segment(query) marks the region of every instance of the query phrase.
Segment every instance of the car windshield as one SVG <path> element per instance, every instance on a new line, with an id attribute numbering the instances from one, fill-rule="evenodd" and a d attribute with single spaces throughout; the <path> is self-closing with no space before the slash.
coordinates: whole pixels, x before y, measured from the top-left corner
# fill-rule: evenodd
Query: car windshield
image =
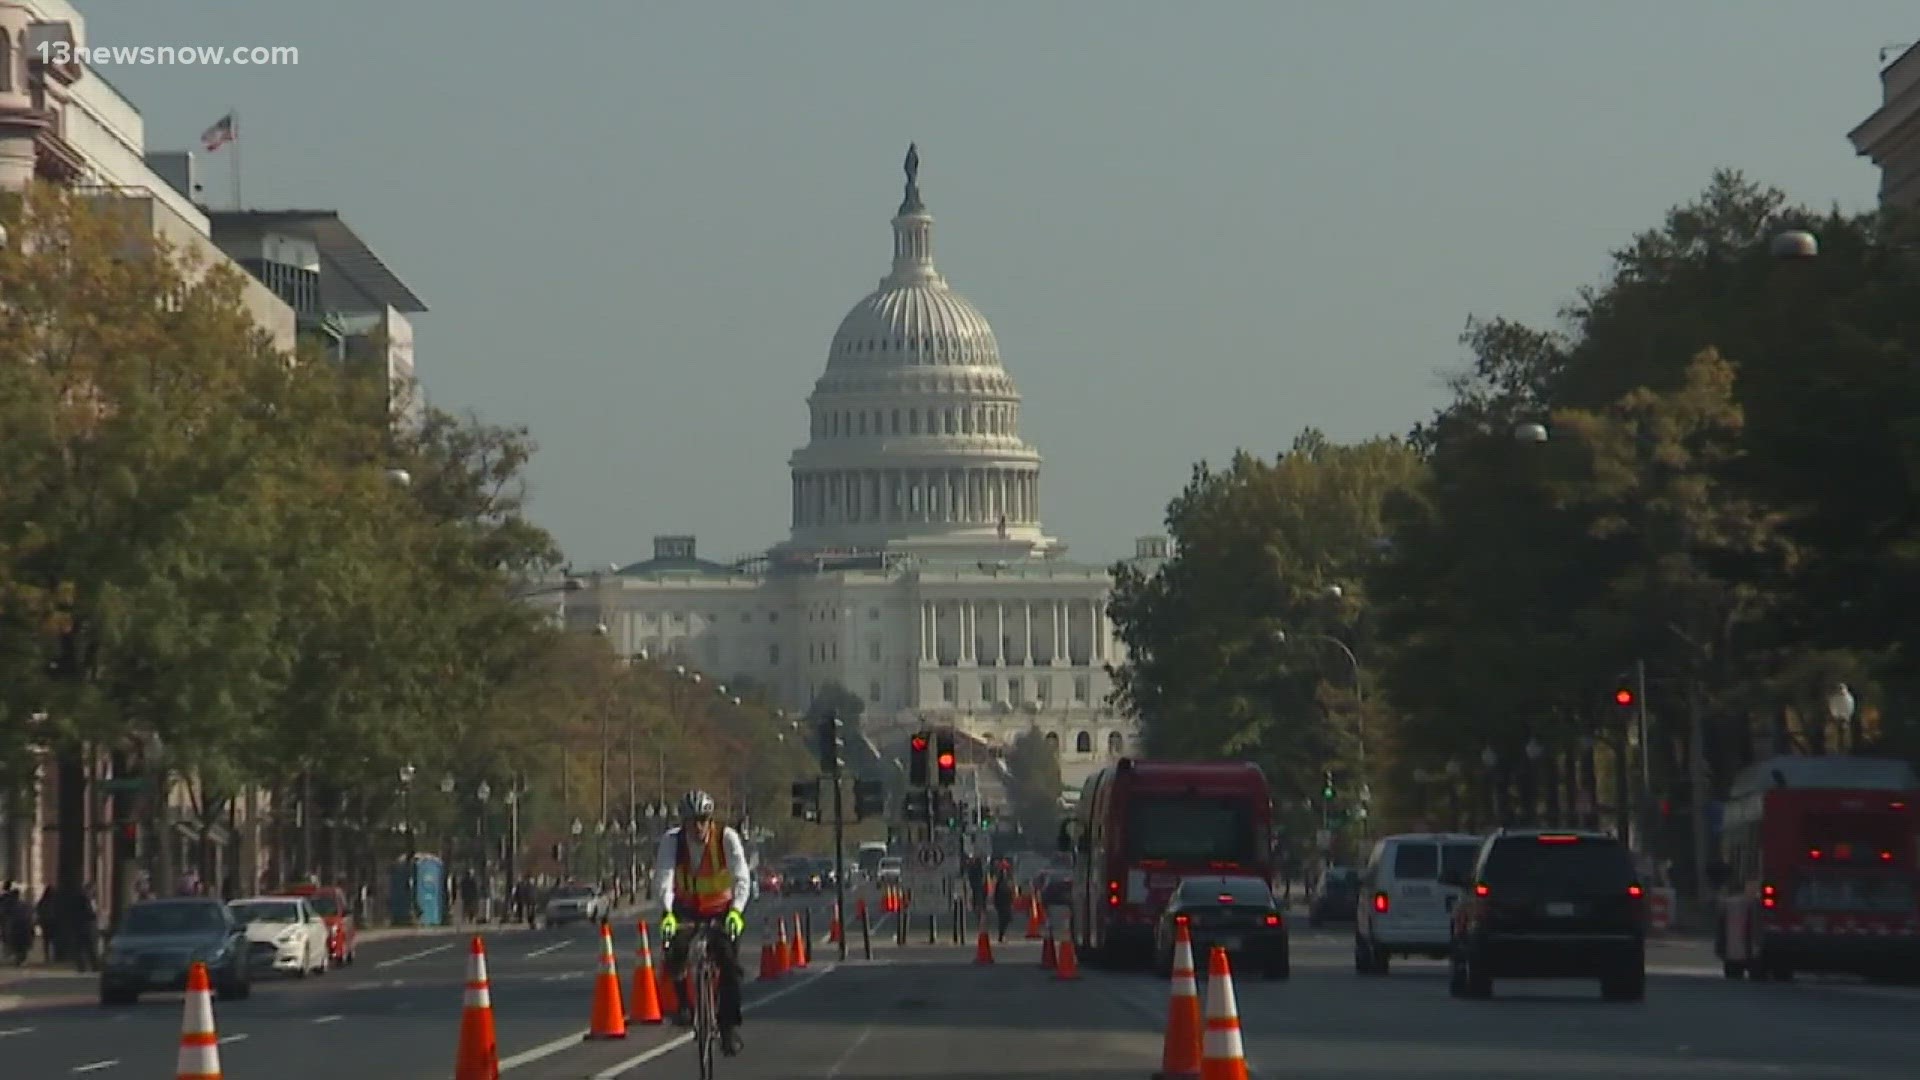
<path id="1" fill-rule="evenodd" d="M 879 865 L 880 869 L 899 869 L 902 864 L 902 860 L 896 857 L 889 857 L 880 860 Z"/>
<path id="2" fill-rule="evenodd" d="M 591 897 L 593 893 L 591 889 L 583 886 L 561 886 L 554 894 L 557 899 L 579 899 Z"/>
<path id="3" fill-rule="evenodd" d="M 190 903 L 164 902 L 136 905 L 127 912 L 121 927 L 124 932 L 132 934 L 159 934 L 218 931 L 231 925 L 222 907 L 216 903 Z"/>
<path id="4" fill-rule="evenodd" d="M 329 893 L 315 893 L 307 898 L 310 905 L 315 912 L 323 916 L 334 916 L 340 913 L 340 907 L 334 895 Z"/>
<path id="5" fill-rule="evenodd" d="M 1272 901 L 1270 888 L 1264 882 L 1253 878 L 1203 878 L 1185 880 L 1180 887 L 1179 900 L 1183 905 L 1228 903 L 1232 904 L 1270 906 Z"/>
<path id="6" fill-rule="evenodd" d="M 1397 845 L 1392 868 L 1395 879 L 1405 881 L 1429 881 L 1438 878 L 1440 867 L 1439 845 L 1430 841 L 1409 841 Z"/>
<path id="7" fill-rule="evenodd" d="M 300 905 L 293 901 L 236 901 L 228 906 L 237 919 L 248 922 L 277 923 L 294 923 L 300 921 Z"/>
<path id="8" fill-rule="evenodd" d="M 1480 877 L 1492 889 L 1547 889 L 1586 892 L 1606 892 L 1623 889 L 1633 881 L 1634 873 L 1630 855 L 1622 845 L 1610 839 L 1571 837 L 1546 837 L 1503 840 L 1491 849 Z"/>

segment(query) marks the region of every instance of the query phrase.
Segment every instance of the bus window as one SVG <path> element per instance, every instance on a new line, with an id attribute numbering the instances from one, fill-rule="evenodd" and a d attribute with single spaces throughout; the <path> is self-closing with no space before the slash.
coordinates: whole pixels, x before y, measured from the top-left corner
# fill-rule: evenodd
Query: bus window
<path id="1" fill-rule="evenodd" d="M 1197 796 L 1143 796 L 1129 801 L 1125 828 L 1126 856 L 1133 860 L 1164 860 L 1170 862 L 1260 862 L 1261 856 L 1254 833 L 1250 804 L 1244 799 Z"/>

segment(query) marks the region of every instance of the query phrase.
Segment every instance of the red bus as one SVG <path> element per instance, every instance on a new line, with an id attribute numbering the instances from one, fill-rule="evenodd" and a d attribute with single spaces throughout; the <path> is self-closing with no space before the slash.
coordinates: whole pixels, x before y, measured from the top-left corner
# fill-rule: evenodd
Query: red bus
<path id="1" fill-rule="evenodd" d="M 1061 825 L 1060 848 L 1074 855 L 1071 906 L 1076 947 L 1092 959 L 1106 964 L 1145 963 L 1151 958 L 1154 930 L 1169 897 L 1183 877 L 1196 874 L 1247 874 L 1272 884 L 1272 800 L 1267 781 L 1258 766 L 1248 762 L 1176 763 L 1122 758 L 1087 779 L 1072 818 Z"/>
<path id="2" fill-rule="evenodd" d="M 1748 768 L 1735 779 L 1724 813 L 1721 854 L 1726 874 L 1714 944 L 1727 978 L 1788 981 L 1798 972 L 1844 972 L 1870 976 L 1915 971 L 1920 965 L 1920 792 L 1914 769 L 1902 760 L 1841 756 L 1780 756 Z"/>

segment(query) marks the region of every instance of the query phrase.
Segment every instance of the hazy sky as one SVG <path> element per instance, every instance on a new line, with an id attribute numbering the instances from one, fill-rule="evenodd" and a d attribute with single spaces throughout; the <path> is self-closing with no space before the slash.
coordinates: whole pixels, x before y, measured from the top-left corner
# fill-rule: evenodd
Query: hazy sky
<path id="1" fill-rule="evenodd" d="M 186 147 L 231 105 L 240 107 L 245 196 L 252 207 L 336 208 L 433 309 L 418 319 L 418 367 L 434 401 L 533 430 L 535 513 L 581 566 L 646 556 L 653 533 L 693 531 L 711 557 L 748 553 L 785 536 L 790 498 L 785 459 L 806 435 L 804 403 L 841 316 L 886 272 L 904 148 L 917 139 L 941 271 L 989 316 L 1024 399 L 1023 433 L 1044 452 L 1042 516 L 1082 557 L 1108 558 L 1154 530 L 1195 459 L 1281 449 L 1308 424 L 1344 439 L 1404 430 L 1438 404 L 1438 373 L 1462 361 L 1457 337 L 1469 313 L 1546 320 L 1574 288 L 1603 274 L 1606 253 L 1730 165 L 1812 203 L 1870 206 L 1877 177 L 1844 136 L 1879 103 L 1878 48 L 1920 36 L 1912 0 L 1608 2 L 913 2 L 701 3 L 467 0 L 82 0 L 93 44 L 297 45 L 298 67 L 116 67 L 105 72 L 145 114 L 150 149 Z M 228 205 L 227 149 L 202 160 L 208 198 Z"/>

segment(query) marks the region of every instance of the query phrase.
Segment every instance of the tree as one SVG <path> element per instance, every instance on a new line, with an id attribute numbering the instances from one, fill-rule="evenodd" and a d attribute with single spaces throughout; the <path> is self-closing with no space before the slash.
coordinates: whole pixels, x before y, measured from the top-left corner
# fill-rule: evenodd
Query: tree
<path id="1" fill-rule="evenodd" d="M 1172 758 L 1245 757 L 1260 761 L 1285 790 L 1306 792 L 1330 761 L 1354 762 L 1358 745 L 1353 733 L 1363 728 L 1344 658 L 1315 644 L 1332 637 L 1364 657 L 1372 646 L 1371 627 L 1362 617 L 1367 568 L 1381 558 L 1395 497 L 1417 489 L 1424 469 L 1418 455 L 1406 442 L 1388 438 L 1342 447 L 1309 430 L 1273 463 L 1240 452 L 1223 471 L 1198 464 L 1186 489 L 1169 505 L 1167 519 L 1176 555 L 1151 574 L 1124 563 L 1117 567 L 1110 611 L 1129 658 L 1115 672 L 1116 704 L 1140 716 L 1149 753 Z M 1344 693 L 1324 693 L 1322 683 L 1346 687 Z"/>
<path id="2" fill-rule="evenodd" d="M 1014 819 L 1031 842 L 1050 844 L 1059 826 L 1063 784 L 1057 755 L 1036 727 L 1017 737 L 1008 749 L 1005 759 L 1007 771 L 1006 785 Z"/>

